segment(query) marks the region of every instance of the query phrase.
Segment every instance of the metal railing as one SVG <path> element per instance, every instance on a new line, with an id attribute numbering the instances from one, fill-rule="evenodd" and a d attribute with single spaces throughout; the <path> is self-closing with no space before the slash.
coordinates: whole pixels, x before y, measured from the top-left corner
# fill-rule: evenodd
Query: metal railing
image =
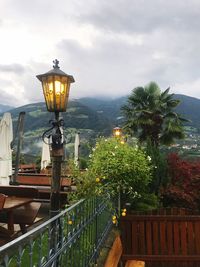
<path id="1" fill-rule="evenodd" d="M 95 263 L 98 257 L 99 251 L 112 225 L 112 216 L 111 202 L 109 196 L 102 198 L 94 197 L 96 198 L 81 200 L 72 206 L 51 219 L 33 229 L 29 232 L 8 243 L 0 248 L 0 267 L 45 267 L 49 266 L 54 267 L 85 267 L 94 266 Z"/>

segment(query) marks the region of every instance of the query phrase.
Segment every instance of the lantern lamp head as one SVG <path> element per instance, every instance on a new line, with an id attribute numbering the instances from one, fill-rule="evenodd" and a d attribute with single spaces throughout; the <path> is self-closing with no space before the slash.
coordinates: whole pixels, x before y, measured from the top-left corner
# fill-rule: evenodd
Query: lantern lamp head
<path id="1" fill-rule="evenodd" d="M 116 137 L 121 137 L 122 133 L 122 129 L 120 127 L 117 127 L 113 128 L 113 136 Z"/>
<path id="2" fill-rule="evenodd" d="M 67 74 L 61 70 L 60 71 L 59 62 L 56 58 L 53 62 L 54 63 L 53 68 L 53 69 L 43 74 L 35 76 L 41 81 L 43 89 L 43 93 L 44 95 L 47 108 L 48 111 L 53 112 L 65 112 L 67 107 L 68 100 L 70 88 L 71 83 L 75 82 L 73 76 Z"/>

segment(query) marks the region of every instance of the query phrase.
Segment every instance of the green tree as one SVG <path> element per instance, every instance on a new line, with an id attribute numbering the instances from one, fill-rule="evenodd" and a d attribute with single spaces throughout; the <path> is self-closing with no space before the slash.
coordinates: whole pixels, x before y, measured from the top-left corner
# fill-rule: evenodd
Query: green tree
<path id="1" fill-rule="evenodd" d="M 169 145 L 174 142 L 174 139 L 180 139 L 184 138 L 183 122 L 188 121 L 183 118 L 177 113 L 174 110 L 180 102 L 180 101 L 173 98 L 174 94 L 169 94 L 170 87 L 163 92 L 162 93 L 159 87 L 155 82 L 150 82 L 147 86 L 143 87 L 138 87 L 133 90 L 131 95 L 129 96 L 127 104 L 122 107 L 122 111 L 125 117 L 125 123 L 124 127 L 127 132 L 131 135 L 136 134 L 140 142 L 149 141 L 152 146 L 157 147 L 161 144 Z"/>

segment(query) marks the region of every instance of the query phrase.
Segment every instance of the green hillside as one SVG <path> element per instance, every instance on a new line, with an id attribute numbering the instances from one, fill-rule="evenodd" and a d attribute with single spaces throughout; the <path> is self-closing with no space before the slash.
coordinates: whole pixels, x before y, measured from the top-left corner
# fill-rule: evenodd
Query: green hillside
<path id="1" fill-rule="evenodd" d="M 83 154 L 88 153 L 88 142 L 92 144 L 94 143 L 97 136 L 109 136 L 112 132 L 112 128 L 118 124 L 120 127 L 123 123 L 123 120 L 120 108 L 126 101 L 128 97 L 121 97 L 116 99 L 81 98 L 75 101 L 70 101 L 68 105 L 67 112 L 62 114 L 65 124 L 65 134 L 70 133 L 72 137 L 70 142 L 67 146 L 68 153 L 72 153 L 75 133 L 79 131 L 83 145 L 82 146 Z M 19 113 L 22 111 L 26 111 L 24 133 L 24 142 L 23 149 L 24 153 L 36 155 L 40 154 L 42 142 L 41 137 L 44 131 L 50 128 L 49 120 L 54 119 L 54 114 L 46 111 L 45 103 L 34 103 L 10 110 L 13 119 L 14 131 L 16 127 Z M 183 95 L 175 95 L 176 98 L 181 100 L 181 104 L 177 107 L 177 112 L 181 114 L 187 119 L 191 120 L 190 125 L 200 130 L 200 99 L 195 98 Z"/>
<path id="2" fill-rule="evenodd" d="M 80 103 L 84 104 L 90 108 L 105 115 L 107 117 L 112 120 L 113 124 L 118 122 L 117 118 L 123 115 L 121 114 L 120 109 L 123 104 L 124 105 L 127 100 L 127 95 L 126 97 L 122 97 L 112 100 L 99 99 L 91 98 L 83 98 L 79 99 Z M 196 128 L 200 128 L 200 99 L 179 94 L 174 94 L 174 98 L 178 99 L 181 101 L 180 105 L 176 109 L 178 113 L 182 114 L 185 118 L 191 121 L 192 122 L 186 123 Z"/>
<path id="3" fill-rule="evenodd" d="M 85 106 L 77 101 L 69 101 L 67 112 L 62 114 L 64 121 L 65 133 L 68 137 L 71 136 L 70 144 L 68 144 L 68 152 L 71 152 L 73 149 L 74 137 L 76 132 L 80 132 L 82 142 L 85 142 L 89 140 L 93 140 L 94 141 L 97 136 L 102 135 L 106 136 L 111 134 L 112 130 L 112 123 L 104 115 L 97 112 Z M 10 110 L 12 116 L 14 133 L 17 125 L 18 116 L 20 112 L 25 111 L 26 113 L 25 117 L 24 132 L 24 136 L 23 149 L 24 153 L 31 154 L 35 155 L 40 153 L 42 144 L 42 136 L 43 132 L 51 127 L 50 120 L 54 118 L 54 113 L 47 112 L 45 103 L 34 103 Z"/>
<path id="4" fill-rule="evenodd" d="M 122 97 L 114 99 L 99 99 L 86 97 L 84 98 L 80 98 L 78 101 L 86 106 L 87 106 L 100 114 L 102 114 L 107 117 L 115 123 L 117 123 L 117 118 L 121 116 L 121 112 L 120 109 L 122 105 L 124 105 L 127 99 L 127 97 L 125 96 L 123 97 Z"/>
<path id="5" fill-rule="evenodd" d="M 191 121 L 191 122 L 187 124 L 190 125 L 196 128 L 200 128 L 200 99 L 199 99 L 185 95 L 177 94 L 176 93 L 175 98 L 180 100 L 181 102 L 179 106 L 177 108 L 177 112 L 183 115 L 183 116 Z"/>

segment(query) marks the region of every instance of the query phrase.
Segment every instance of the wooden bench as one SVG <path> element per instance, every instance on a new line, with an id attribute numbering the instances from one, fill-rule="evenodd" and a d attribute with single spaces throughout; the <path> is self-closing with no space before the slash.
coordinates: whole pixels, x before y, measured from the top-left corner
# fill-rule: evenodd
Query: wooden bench
<path id="1" fill-rule="evenodd" d="M 130 260 L 129 259 L 126 263 L 125 267 L 145 267 L 145 262 L 143 261 Z"/>
<path id="2" fill-rule="evenodd" d="M 8 230 L 1 226 L 0 227 L 0 236 L 2 241 L 5 241 L 10 239 L 10 236 Z M 5 194 L 1 194 L 0 192 L 0 213 L 2 209 L 3 209 L 5 201 L 7 196 Z M 3 236 L 3 240 L 2 238 Z"/>
<path id="3" fill-rule="evenodd" d="M 20 230 L 21 228 L 22 233 L 26 233 L 27 231 L 27 225 L 29 226 L 33 224 L 38 214 L 41 204 L 42 203 L 37 202 L 34 202 L 30 203 L 18 208 L 14 211 L 14 223 L 20 225 Z"/>
<path id="4" fill-rule="evenodd" d="M 121 218 L 120 224 L 122 245 L 123 247 L 122 258 L 123 262 L 130 260 L 138 260 L 145 261 L 146 266 L 160 267 L 177 266 L 200 266 L 200 215 L 171 215 L 166 215 L 128 215 Z"/>
<path id="5" fill-rule="evenodd" d="M 27 185 L 44 186 L 51 186 L 51 175 L 45 174 L 26 174 L 20 173 L 22 174 L 18 174 L 17 178 L 17 182 L 21 185 Z M 61 190 L 67 189 L 71 189 L 70 188 L 72 184 L 72 179 L 70 178 L 65 177 L 61 177 Z"/>
<path id="6" fill-rule="evenodd" d="M 122 252 L 122 246 L 121 241 L 119 236 L 117 236 L 113 244 L 111 249 L 110 250 L 104 266 L 105 267 L 117 267 L 120 261 L 121 256 Z"/>
<path id="7" fill-rule="evenodd" d="M 37 188 L 38 192 L 38 197 L 37 199 L 42 202 L 49 202 L 50 200 L 51 186 L 51 175 L 45 174 L 24 174 L 20 173 L 22 174 L 18 174 L 17 181 L 20 185 L 27 186 L 29 186 Z M 60 198 L 61 206 L 63 206 L 68 203 L 67 198 L 68 192 L 72 190 L 71 189 L 72 179 L 70 178 L 65 177 L 61 177 L 61 185 Z"/>
<path id="8" fill-rule="evenodd" d="M 10 196 L 22 197 L 26 197 L 30 198 L 37 199 L 39 195 L 38 189 L 34 188 L 25 187 L 21 186 L 2 186 L 4 185 L 0 186 L 0 193 L 3 194 Z"/>
<path id="9" fill-rule="evenodd" d="M 122 253 L 122 245 L 121 240 L 119 236 L 117 236 L 112 246 L 112 247 L 109 252 L 108 256 L 104 265 L 104 267 L 118 267 L 120 265 L 120 261 Z M 130 260 L 129 259 L 126 263 L 125 267 L 144 267 L 145 265 L 146 264 L 142 261 Z"/>
<path id="10" fill-rule="evenodd" d="M 22 206 L 21 206 L 15 209 L 13 213 L 13 218 L 14 224 L 19 224 L 21 229 L 22 233 L 26 233 L 26 226 L 28 225 L 32 225 L 34 222 L 40 208 L 41 204 L 42 203 L 36 202 L 32 202 Z M 36 199 L 37 198 L 39 193 L 37 189 L 35 188 L 31 188 L 16 186 L 0 186 L 0 194 L 3 194 L 9 196 L 24 197 Z M 7 221 L 7 217 L 6 213 L 2 212 L 1 214 L 0 212 L 0 222 L 6 223 Z"/>
<path id="11" fill-rule="evenodd" d="M 37 173 L 36 165 L 34 164 L 20 164 L 19 167 L 19 172 L 26 173 Z"/>

